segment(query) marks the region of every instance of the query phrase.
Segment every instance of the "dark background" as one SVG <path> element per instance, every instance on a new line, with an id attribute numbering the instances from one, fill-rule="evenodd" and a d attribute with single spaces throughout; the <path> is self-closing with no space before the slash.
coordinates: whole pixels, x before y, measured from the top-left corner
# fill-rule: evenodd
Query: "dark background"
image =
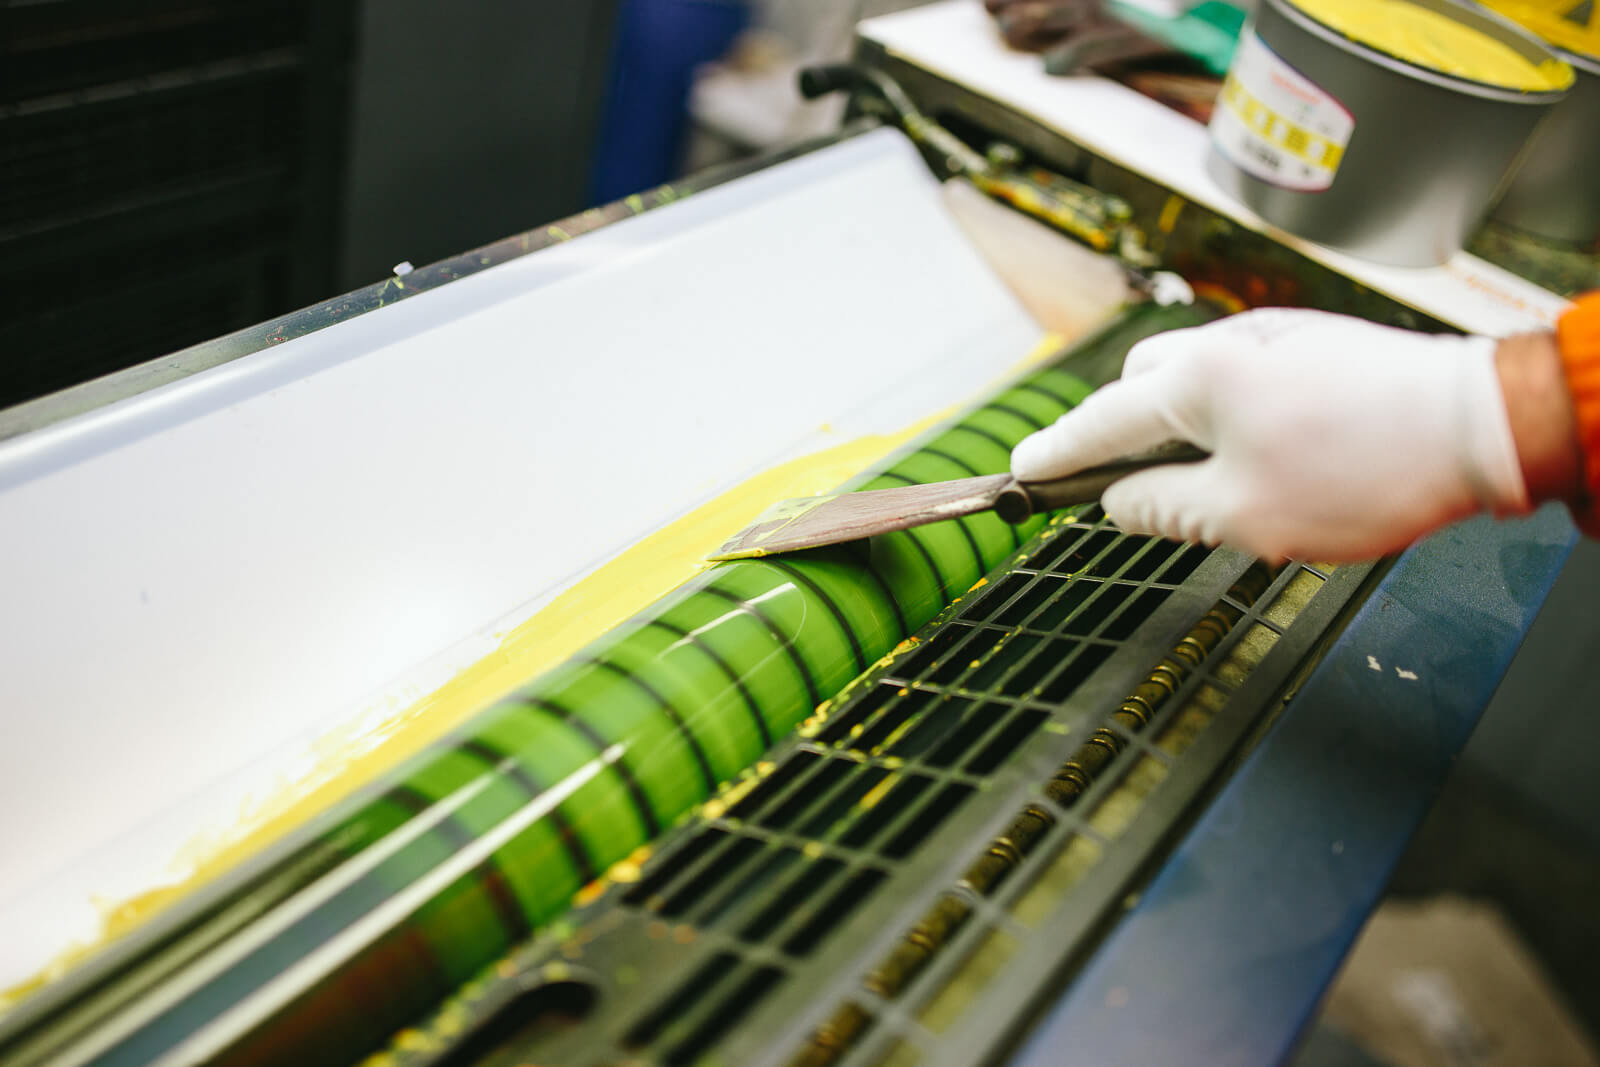
<path id="1" fill-rule="evenodd" d="M 619 0 L 252 0 L 153 0 L 133 5 L 99 0 L 50 0 L 27 4 L 0 2 L 0 407 L 183 348 L 380 279 L 400 260 L 423 264 L 583 209 L 588 203 L 592 161 L 612 65 Z"/>

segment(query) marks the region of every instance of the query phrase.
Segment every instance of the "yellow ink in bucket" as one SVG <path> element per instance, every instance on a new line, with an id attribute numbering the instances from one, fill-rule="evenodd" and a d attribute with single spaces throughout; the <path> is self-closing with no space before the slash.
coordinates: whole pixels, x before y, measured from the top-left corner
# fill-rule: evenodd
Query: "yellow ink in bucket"
<path id="1" fill-rule="evenodd" d="M 1553 59 L 1536 64 L 1510 46 L 1446 14 L 1402 0 L 1290 0 L 1294 6 L 1352 40 L 1427 69 L 1499 87 L 1528 92 L 1558 91 L 1571 85 L 1574 75 L 1569 65 Z"/>

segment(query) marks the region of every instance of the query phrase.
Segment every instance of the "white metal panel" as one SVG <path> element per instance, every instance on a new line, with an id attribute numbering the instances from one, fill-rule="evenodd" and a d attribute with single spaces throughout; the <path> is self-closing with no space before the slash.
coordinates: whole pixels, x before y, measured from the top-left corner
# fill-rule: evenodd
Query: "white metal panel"
<path id="1" fill-rule="evenodd" d="M 10 562 L 0 616 L 4 687 L 0 778 L 0 987 L 42 960 L 67 931 L 92 927 L 91 893 L 115 896 L 149 885 L 182 843 L 236 814 L 244 784 L 287 772 L 333 722 L 393 697 L 408 672 L 530 607 L 637 538 L 766 465 L 863 433 L 892 431 L 977 392 L 1035 345 L 1040 332 L 941 213 L 937 185 L 902 136 L 884 131 L 861 137 L 0 446 L 0 555 Z"/>

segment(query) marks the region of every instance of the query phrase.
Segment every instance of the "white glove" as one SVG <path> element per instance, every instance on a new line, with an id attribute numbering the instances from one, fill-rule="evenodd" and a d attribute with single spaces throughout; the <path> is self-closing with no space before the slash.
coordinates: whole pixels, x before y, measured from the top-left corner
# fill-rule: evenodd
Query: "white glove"
<path id="1" fill-rule="evenodd" d="M 1023 481 L 1055 478 L 1180 438 L 1213 453 L 1202 463 L 1154 468 L 1123 479 L 1103 494 L 1107 515 L 1126 531 L 1215 544 L 1224 542 L 1264 558 L 1342 561 L 1370 558 L 1401 548 L 1438 527 L 1486 508 L 1497 515 L 1527 513 L 1530 504 L 1499 383 L 1492 338 L 1423 335 L 1320 312 L 1270 308 L 1148 338 L 1129 351 L 1122 380 L 1108 384 L 1058 421 L 1021 442 L 1012 455 L 1012 472 Z"/>

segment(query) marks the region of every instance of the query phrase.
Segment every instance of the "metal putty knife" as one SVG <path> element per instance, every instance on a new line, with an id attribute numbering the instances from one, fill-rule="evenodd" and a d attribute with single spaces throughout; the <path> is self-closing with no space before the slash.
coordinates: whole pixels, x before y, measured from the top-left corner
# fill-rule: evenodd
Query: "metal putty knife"
<path id="1" fill-rule="evenodd" d="M 1022 483 L 1007 473 L 919 485 L 787 500 L 770 507 L 752 524 L 706 558 L 713 561 L 753 558 L 840 543 L 991 510 L 1008 523 L 1017 524 L 1040 512 L 1096 501 L 1111 484 L 1130 474 L 1158 465 L 1198 462 L 1209 454 L 1185 442 L 1170 442 L 1152 450 L 1091 468 L 1057 480 Z"/>

